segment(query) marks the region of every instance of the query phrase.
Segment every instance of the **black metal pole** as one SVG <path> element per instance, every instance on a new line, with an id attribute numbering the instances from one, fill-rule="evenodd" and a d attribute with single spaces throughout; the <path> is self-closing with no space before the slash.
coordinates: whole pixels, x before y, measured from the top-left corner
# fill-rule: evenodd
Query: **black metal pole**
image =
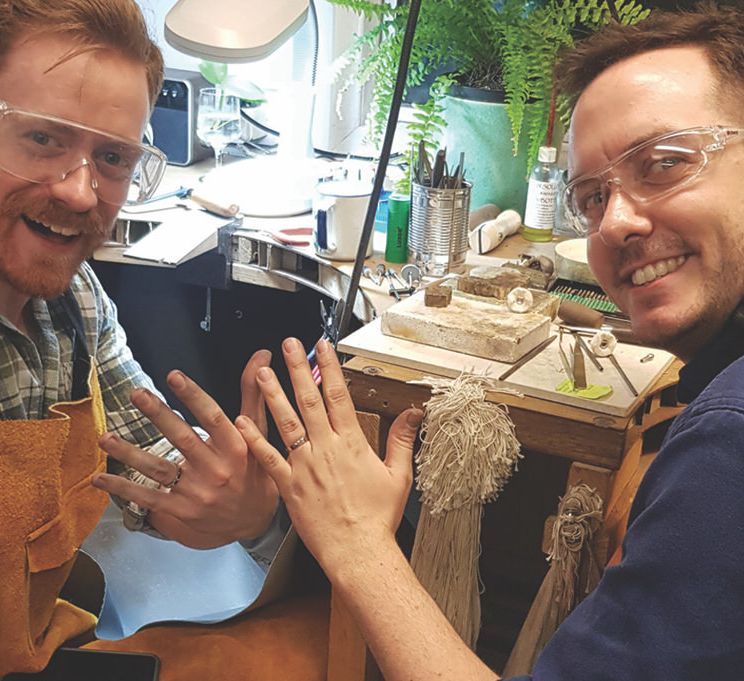
<path id="1" fill-rule="evenodd" d="M 411 0 L 402 45 L 395 86 L 382 147 L 367 211 L 349 286 L 341 314 L 341 319 L 337 321 L 337 339 L 342 338 L 347 332 L 358 290 L 367 250 L 367 246 L 372 235 L 374 220 L 390 156 L 395 131 L 397 124 L 405 86 L 412 45 L 421 4 L 421 0 Z"/>

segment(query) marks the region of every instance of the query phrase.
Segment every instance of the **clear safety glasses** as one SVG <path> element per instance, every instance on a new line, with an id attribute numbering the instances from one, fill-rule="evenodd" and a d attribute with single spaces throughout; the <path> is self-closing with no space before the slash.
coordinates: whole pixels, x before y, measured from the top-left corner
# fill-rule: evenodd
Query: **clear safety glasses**
<path id="1" fill-rule="evenodd" d="M 600 170 L 577 177 L 567 184 L 565 192 L 567 205 L 574 217 L 574 227 L 581 235 L 590 235 L 598 231 L 603 218 L 613 185 L 637 202 L 647 203 L 673 193 L 691 182 L 700 175 L 716 154 L 724 149 L 729 141 L 741 135 L 744 130 L 717 126 L 692 128 L 664 134 L 646 141 L 626 151 Z"/>
<path id="2" fill-rule="evenodd" d="M 88 165 L 91 175 L 91 185 L 102 202 L 121 205 L 128 199 L 132 183 L 136 184 L 136 190 L 129 202 L 141 202 L 151 197 L 158 185 L 166 168 L 166 156 L 158 149 L 60 118 L 21 110 L 0 100 L 0 169 L 21 179 L 36 183 L 53 183 L 61 181 L 82 166 Z"/>

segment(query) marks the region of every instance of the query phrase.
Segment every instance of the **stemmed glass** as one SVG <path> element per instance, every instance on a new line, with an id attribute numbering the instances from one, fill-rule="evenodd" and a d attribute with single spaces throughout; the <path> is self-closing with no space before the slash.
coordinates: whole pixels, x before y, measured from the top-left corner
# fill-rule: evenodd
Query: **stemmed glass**
<path id="1" fill-rule="evenodd" d="M 238 141 L 241 135 L 240 102 L 239 97 L 228 94 L 220 88 L 200 88 L 197 115 L 197 136 L 203 143 L 212 147 L 215 154 L 215 165 L 218 169 L 222 164 L 222 155 L 225 148 L 229 143 Z"/>

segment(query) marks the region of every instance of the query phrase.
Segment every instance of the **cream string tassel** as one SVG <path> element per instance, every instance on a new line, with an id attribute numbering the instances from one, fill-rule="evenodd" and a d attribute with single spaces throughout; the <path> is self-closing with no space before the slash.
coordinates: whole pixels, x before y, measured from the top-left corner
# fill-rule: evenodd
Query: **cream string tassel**
<path id="1" fill-rule="evenodd" d="M 591 544 L 593 536 L 602 523 L 603 503 L 597 492 L 583 482 L 571 487 L 560 500 L 556 519 L 552 532 L 552 547 L 548 559 L 551 566 L 534 600 L 502 674 L 505 678 L 530 674 L 537 658 L 562 622 L 571 611 L 597 584 L 601 575 L 601 567 L 594 558 Z"/>
<path id="2" fill-rule="evenodd" d="M 580 483 L 569 490 L 565 496 L 560 499 L 558 514 L 552 533 L 552 547 L 548 559 L 558 572 L 554 600 L 559 609 L 558 622 L 562 621 L 579 601 L 595 587 L 598 580 L 587 580 L 582 593 L 576 595 L 576 589 L 581 580 L 580 569 L 582 560 L 588 560 L 587 571 L 599 573 L 601 568 L 594 565 L 594 556 L 591 550 L 590 541 L 602 521 L 603 503 L 596 491 L 584 483 Z"/>
<path id="3" fill-rule="evenodd" d="M 505 408 L 485 400 L 488 382 L 485 377 L 462 374 L 455 381 L 432 380 L 432 398 L 428 401 L 421 434 L 422 446 L 416 457 L 417 485 L 423 506 L 417 529 L 411 562 L 414 572 L 461 637 L 473 649 L 480 630 L 480 579 L 478 566 L 482 505 L 496 498 L 515 469 L 521 454 L 512 423 Z"/>

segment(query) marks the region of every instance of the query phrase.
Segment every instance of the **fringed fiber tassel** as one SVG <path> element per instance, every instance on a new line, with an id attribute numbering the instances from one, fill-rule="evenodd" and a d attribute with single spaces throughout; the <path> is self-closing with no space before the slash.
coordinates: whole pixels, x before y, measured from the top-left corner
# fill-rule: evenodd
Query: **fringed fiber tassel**
<path id="1" fill-rule="evenodd" d="M 488 381 L 485 377 L 463 374 L 453 381 L 432 379 L 432 398 L 427 402 L 421 437 L 423 444 L 416 457 L 417 471 L 417 489 L 421 491 L 422 510 L 417 529 L 411 562 L 414 572 L 466 644 L 474 649 L 480 629 L 480 579 L 478 566 L 482 505 L 496 498 L 515 469 L 520 453 L 520 446 L 506 408 L 485 400 Z"/>
<path id="2" fill-rule="evenodd" d="M 554 598 L 558 608 L 558 622 L 562 621 L 578 602 L 595 587 L 598 579 L 589 579 L 578 597 L 576 591 L 581 577 L 580 568 L 584 557 L 588 562 L 586 568 L 589 574 L 599 573 L 590 544 L 590 540 L 602 521 L 603 503 L 596 491 L 584 483 L 572 487 L 560 500 L 557 518 L 552 531 L 552 547 L 548 559 L 557 569 L 556 591 Z"/>
<path id="3" fill-rule="evenodd" d="M 537 658 L 562 622 L 571 611 L 597 584 L 601 575 L 601 569 L 594 558 L 591 547 L 591 539 L 603 520 L 603 503 L 597 492 L 583 482 L 571 487 L 559 501 L 557 517 L 553 526 L 551 551 L 547 558 L 551 566 L 531 606 L 506 665 L 501 673 L 505 677 L 529 675 Z"/>

